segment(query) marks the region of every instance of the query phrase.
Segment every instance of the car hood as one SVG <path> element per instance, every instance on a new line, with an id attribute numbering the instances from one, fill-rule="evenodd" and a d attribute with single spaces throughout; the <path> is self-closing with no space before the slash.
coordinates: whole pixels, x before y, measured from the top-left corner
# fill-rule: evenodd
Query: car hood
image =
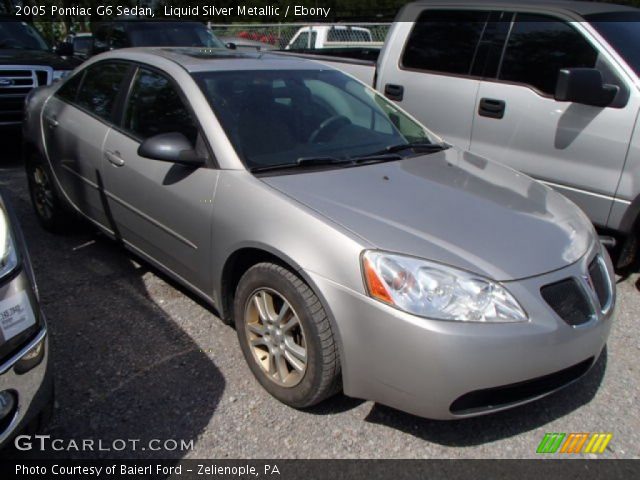
<path id="1" fill-rule="evenodd" d="M 55 69 L 64 70 L 70 70 L 75 66 L 51 52 L 42 50 L 8 49 L 0 48 L 0 65 L 18 65 L 41 66 L 49 66 Z"/>
<path id="2" fill-rule="evenodd" d="M 501 281 L 507 281 L 538 275 L 567 266 L 580 258 L 596 240 L 594 230 L 588 219 L 572 202 L 543 184 L 513 170 L 470 153 L 451 148 L 445 151 L 403 160 L 357 167 L 262 177 L 264 182 L 359 236 L 378 249 L 401 253 L 440 262 Z"/>

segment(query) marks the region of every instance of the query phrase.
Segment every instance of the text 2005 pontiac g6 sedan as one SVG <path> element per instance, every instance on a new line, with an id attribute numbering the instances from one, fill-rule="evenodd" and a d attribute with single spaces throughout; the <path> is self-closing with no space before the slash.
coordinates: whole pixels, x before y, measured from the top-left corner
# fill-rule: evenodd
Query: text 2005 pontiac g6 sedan
<path id="1" fill-rule="evenodd" d="M 34 207 L 44 228 L 63 229 L 71 208 L 213 305 L 224 319 L 235 323 L 241 349 L 255 377 L 274 397 L 295 408 L 313 405 L 342 388 L 347 395 L 370 399 L 422 416 L 450 419 L 496 411 L 541 397 L 579 378 L 594 364 L 605 344 L 611 326 L 615 293 L 611 263 L 587 218 L 569 201 L 540 183 L 495 163 L 448 145 L 404 112 L 355 79 L 316 62 L 279 54 L 239 54 L 229 50 L 165 49 L 126 49 L 97 56 L 60 84 L 36 91 L 28 100 L 25 125 L 26 164 Z"/>

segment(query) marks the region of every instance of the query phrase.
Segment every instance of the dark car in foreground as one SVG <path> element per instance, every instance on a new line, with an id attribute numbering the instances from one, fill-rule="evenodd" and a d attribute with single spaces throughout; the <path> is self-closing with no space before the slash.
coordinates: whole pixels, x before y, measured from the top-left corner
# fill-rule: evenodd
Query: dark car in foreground
<path id="1" fill-rule="evenodd" d="M 543 184 L 499 164 L 447 144 L 398 107 L 356 79 L 320 63 L 280 54 L 205 48 L 122 49 L 94 57 L 61 85 L 37 90 L 26 105 L 25 161 L 35 210 L 43 227 L 59 231 L 75 212 L 214 306 L 223 319 L 234 322 L 242 351 L 253 374 L 267 391 L 290 406 L 308 408 L 342 389 L 347 395 L 374 400 L 425 417 L 452 419 L 500 410 L 540 398 L 582 377 L 601 355 L 613 321 L 616 292 L 612 265 L 589 220 L 572 202 Z"/>
<path id="2" fill-rule="evenodd" d="M 44 315 L 39 306 L 38 291 L 26 246 L 16 218 L 11 208 L 0 196 L 0 448 L 6 445 L 12 437 L 23 430 L 34 431 L 43 425 L 51 413 L 53 398 L 53 386 L 49 363 L 47 328 Z"/>

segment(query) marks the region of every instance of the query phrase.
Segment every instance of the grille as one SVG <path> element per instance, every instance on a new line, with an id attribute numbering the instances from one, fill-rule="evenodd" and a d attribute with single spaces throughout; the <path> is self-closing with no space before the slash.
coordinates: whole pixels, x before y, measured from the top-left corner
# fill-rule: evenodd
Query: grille
<path id="1" fill-rule="evenodd" d="M 469 414 L 501 407 L 531 399 L 551 392 L 566 385 L 579 378 L 587 372 L 595 359 L 591 357 L 585 361 L 563 370 L 551 374 L 517 383 L 481 390 L 472 391 L 461 396 L 451 404 L 450 411 L 454 414 Z"/>
<path id="2" fill-rule="evenodd" d="M 32 89 L 38 86 L 46 85 L 50 82 L 51 70 L 49 67 L 27 67 L 11 66 L 7 67 L 0 67 L 0 125 L 5 124 L 21 123 L 22 113 L 25 97 Z"/>
<path id="3" fill-rule="evenodd" d="M 571 278 L 547 285 L 541 288 L 541 295 L 553 310 L 567 323 L 574 326 L 588 322 L 592 317 L 594 313 L 589 300 L 583 288 L 582 289 L 575 279 Z"/>
<path id="4" fill-rule="evenodd" d="M 593 260 L 589 266 L 589 273 L 593 287 L 599 302 L 602 310 L 605 310 L 608 306 L 611 300 L 611 293 L 608 274 L 598 256 Z"/>

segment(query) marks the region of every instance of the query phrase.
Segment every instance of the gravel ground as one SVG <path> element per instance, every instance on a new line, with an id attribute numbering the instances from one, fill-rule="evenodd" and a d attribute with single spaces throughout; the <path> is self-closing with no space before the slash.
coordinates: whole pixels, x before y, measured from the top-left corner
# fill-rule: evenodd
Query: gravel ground
<path id="1" fill-rule="evenodd" d="M 613 439 L 602 458 L 639 458 L 640 449 L 640 337 L 637 333 L 640 307 L 640 282 L 637 274 L 619 280 L 617 317 L 605 355 L 584 380 L 538 402 L 506 412 L 468 420 L 449 422 L 426 420 L 384 406 L 339 395 L 310 410 L 298 411 L 284 406 L 268 395 L 254 379 L 244 361 L 233 328 L 223 325 L 216 315 L 189 293 L 115 244 L 88 227 L 64 236 L 53 236 L 39 227 L 29 201 L 25 177 L 16 147 L 0 154 L 0 186 L 8 193 L 21 221 L 34 266 L 50 331 L 57 399 L 54 417 L 45 433 L 64 440 L 99 439 L 107 449 L 114 439 L 141 439 L 137 450 L 71 453 L 72 457 L 156 458 L 532 458 L 545 432 L 613 432 Z M 193 449 L 186 451 L 154 451 L 142 449 L 149 439 L 180 439 L 193 442 Z M 47 452 L 47 456 L 69 457 L 69 452 Z M 18 455 L 10 450 L 4 454 Z"/>

